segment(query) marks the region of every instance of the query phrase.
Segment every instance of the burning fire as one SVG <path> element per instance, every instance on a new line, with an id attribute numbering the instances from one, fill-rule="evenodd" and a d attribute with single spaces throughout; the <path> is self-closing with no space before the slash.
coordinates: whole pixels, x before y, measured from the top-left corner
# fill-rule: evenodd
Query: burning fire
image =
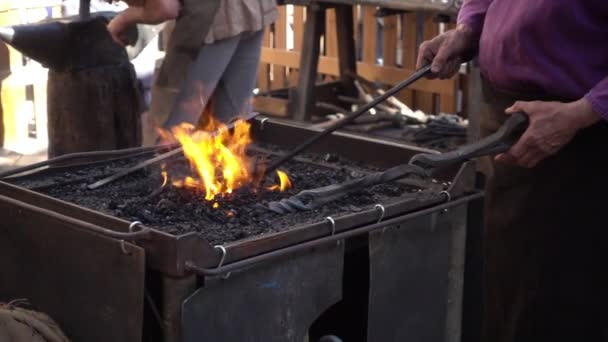
<path id="1" fill-rule="evenodd" d="M 190 162 L 199 179 L 187 177 L 182 181 L 175 181 L 174 186 L 204 189 L 206 200 L 210 201 L 219 195 L 230 194 L 236 189 L 251 182 L 252 178 L 250 172 L 251 162 L 246 155 L 246 147 L 251 143 L 250 130 L 250 124 L 244 121 L 237 121 L 232 134 L 227 127 L 212 118 L 203 130 L 196 130 L 193 124 L 182 124 L 171 129 L 173 136 L 179 141 L 183 148 L 184 154 Z"/>
<path id="2" fill-rule="evenodd" d="M 163 188 L 167 185 L 168 181 L 168 175 L 167 171 L 163 170 L 161 173 L 162 179 L 163 177 L 163 182 L 161 186 Z M 164 166 L 163 167 L 164 169 Z"/>
<path id="3" fill-rule="evenodd" d="M 203 129 L 196 129 L 194 125 L 184 123 L 171 129 L 170 135 L 172 140 L 176 140 L 181 144 L 184 154 L 190 163 L 195 175 L 186 177 L 181 180 L 175 180 L 171 182 L 175 187 L 197 189 L 205 192 L 205 200 L 213 202 L 216 197 L 232 194 L 234 190 L 254 182 L 252 171 L 254 164 L 251 159 L 246 153 L 246 149 L 252 142 L 250 131 L 251 126 L 247 121 L 237 120 L 232 131 L 225 125 L 208 115 Z M 281 183 L 267 189 L 274 191 L 278 190 L 283 191 L 291 187 L 291 183 L 286 173 L 277 171 Z M 215 202 L 212 208 L 218 208 L 219 204 Z M 167 132 L 162 132 L 163 137 L 168 137 Z M 163 171 L 163 179 L 167 180 L 165 171 Z"/>
<path id="4" fill-rule="evenodd" d="M 274 191 L 278 190 L 282 192 L 292 187 L 291 181 L 290 180 L 288 176 L 285 172 L 278 170 L 277 169 L 277 174 L 279 178 L 280 183 L 278 185 L 274 185 L 267 188 L 269 190 Z"/>

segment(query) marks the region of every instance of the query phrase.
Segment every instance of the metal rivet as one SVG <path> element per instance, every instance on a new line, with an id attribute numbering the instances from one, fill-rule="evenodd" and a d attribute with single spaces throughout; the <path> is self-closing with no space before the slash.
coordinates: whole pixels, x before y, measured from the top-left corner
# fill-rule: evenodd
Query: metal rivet
<path id="1" fill-rule="evenodd" d="M 336 225 L 335 220 L 331 217 L 326 217 L 325 219 L 330 222 L 331 226 L 332 226 L 332 230 L 331 235 L 335 235 Z"/>
<path id="2" fill-rule="evenodd" d="M 225 261 L 227 253 L 227 251 L 224 246 L 218 245 L 214 246 L 215 249 L 219 249 L 220 250 L 222 254 L 218 265 L 216 268 L 218 268 L 222 267 Z"/>
<path id="3" fill-rule="evenodd" d="M 439 193 L 441 195 L 445 195 L 446 197 L 446 202 L 448 202 L 452 200 L 451 195 L 448 191 L 444 190 Z"/>
<path id="4" fill-rule="evenodd" d="M 373 207 L 377 210 L 380 210 L 380 216 L 377 222 L 378 223 L 380 223 L 383 219 L 385 215 L 385 210 L 384 206 L 380 204 L 377 204 Z"/>
<path id="5" fill-rule="evenodd" d="M 269 120 L 269 118 L 262 118 L 260 121 L 260 130 L 263 131 L 265 126 L 265 122 Z"/>
<path id="6" fill-rule="evenodd" d="M 126 244 L 125 240 L 120 240 L 120 243 L 121 251 L 124 253 L 122 254 L 131 255 L 131 252 L 127 250 L 126 246 L 125 242 Z"/>
<path id="7" fill-rule="evenodd" d="M 220 245 L 217 245 L 213 247 L 221 251 L 222 255 L 219 263 L 217 267 L 215 268 L 221 268 L 223 265 L 225 261 L 227 255 L 227 251 L 225 247 Z M 221 276 L 222 280 L 223 278 L 224 280 L 229 278 L 231 274 L 231 272 L 229 272 Z"/>
<path id="8" fill-rule="evenodd" d="M 134 228 L 139 225 L 143 225 L 142 222 L 138 221 L 134 221 L 129 225 L 129 229 L 128 227 L 130 233 L 132 233 Z"/>

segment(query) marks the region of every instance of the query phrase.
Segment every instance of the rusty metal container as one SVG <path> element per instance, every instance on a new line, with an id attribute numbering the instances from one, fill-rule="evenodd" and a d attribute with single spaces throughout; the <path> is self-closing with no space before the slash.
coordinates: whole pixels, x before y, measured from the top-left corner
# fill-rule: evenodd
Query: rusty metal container
<path id="1" fill-rule="evenodd" d="M 176 236 L 65 202 L 9 183 L 25 177 L 40 177 L 67 169 L 154 153 L 154 147 L 117 151 L 73 154 L 17 171 L 0 182 L 0 211 L 4 217 L 0 229 L 0 247 L 5 255 L 0 262 L 0 276 L 11 282 L 0 282 L 0 298 L 27 298 L 39 309 L 50 314 L 74 341 L 291 341 L 316 340 L 322 335 L 332 334 L 349 341 L 393 341 L 407 335 L 410 342 L 460 335 L 467 228 L 471 215 L 479 216 L 470 208 L 483 197 L 472 185 L 469 166 L 437 176 L 441 181 L 452 181 L 448 192 L 426 189 L 421 195 L 409 196 L 353 214 L 213 247 L 196 233 Z M 409 146 L 336 133 L 314 148 L 316 152 L 331 153 L 379 167 L 388 167 L 403 163 L 416 153 L 428 151 Z M 309 137 L 315 131 L 297 125 L 264 118 L 254 120 L 254 141 L 290 147 Z"/>

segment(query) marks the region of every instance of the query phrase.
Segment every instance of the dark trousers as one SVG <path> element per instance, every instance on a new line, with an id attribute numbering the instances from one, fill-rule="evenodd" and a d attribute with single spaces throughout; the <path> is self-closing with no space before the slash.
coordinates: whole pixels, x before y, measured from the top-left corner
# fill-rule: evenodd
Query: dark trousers
<path id="1" fill-rule="evenodd" d="M 485 242 L 485 294 L 484 337 L 485 342 L 528 341 L 540 342 L 545 341 L 604 341 L 608 339 L 608 240 L 608 125 L 603 122 L 582 131 L 556 155 L 547 159 L 532 169 L 518 168 L 495 162 L 489 158 L 481 162 L 482 171 L 487 175 L 487 197 Z M 482 137 L 496 131 L 505 119 L 504 110 L 518 100 L 551 100 L 547 98 L 529 98 L 497 91 L 487 84 L 484 88 L 484 96 L 487 103 L 485 112 L 480 120 Z"/>

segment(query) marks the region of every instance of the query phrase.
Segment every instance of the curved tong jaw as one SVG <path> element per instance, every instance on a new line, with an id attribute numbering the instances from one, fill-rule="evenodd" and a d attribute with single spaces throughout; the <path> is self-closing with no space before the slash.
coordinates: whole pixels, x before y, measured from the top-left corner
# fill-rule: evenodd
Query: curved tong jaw
<path id="1" fill-rule="evenodd" d="M 453 151 L 439 154 L 432 154 L 428 153 L 415 155 L 408 164 L 417 166 L 429 170 L 433 170 L 454 165 L 460 163 L 476 158 L 489 155 L 494 155 L 508 151 L 519 139 L 528 126 L 529 120 L 527 115 L 523 113 L 514 113 L 504 123 L 498 131 L 476 142 L 462 146 Z"/>
<path id="2" fill-rule="evenodd" d="M 339 184 L 335 184 L 315 189 L 305 190 L 293 196 L 277 201 L 268 203 L 269 209 L 279 214 L 291 213 L 299 211 L 310 210 L 317 208 L 325 204 L 336 200 L 348 195 L 376 185 L 393 181 L 398 179 L 412 176 L 416 176 L 424 178 L 428 176 L 427 171 L 414 165 L 402 164 L 384 171 L 370 174 L 363 177 L 349 180 Z"/>

